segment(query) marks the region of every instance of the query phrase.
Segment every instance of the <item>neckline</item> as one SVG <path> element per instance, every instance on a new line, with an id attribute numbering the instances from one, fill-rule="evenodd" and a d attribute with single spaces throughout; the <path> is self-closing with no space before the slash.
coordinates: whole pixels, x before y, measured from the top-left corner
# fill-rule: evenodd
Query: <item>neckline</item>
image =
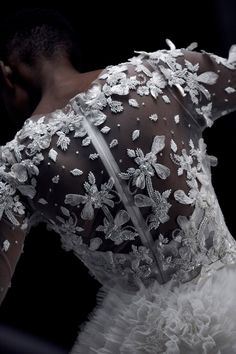
<path id="1" fill-rule="evenodd" d="M 52 111 L 46 113 L 42 113 L 34 114 L 30 116 L 24 121 L 23 125 L 28 121 L 33 120 L 31 121 L 35 121 L 41 118 L 48 116 L 53 115 L 57 113 L 66 111 L 66 109 L 70 106 L 72 106 L 72 103 L 81 95 L 83 95 L 87 93 L 97 82 L 104 73 L 106 70 L 106 68 L 105 68 L 101 70 L 95 79 L 91 81 L 87 89 L 79 92 L 70 98 L 65 105 L 61 108 L 56 109 Z"/>

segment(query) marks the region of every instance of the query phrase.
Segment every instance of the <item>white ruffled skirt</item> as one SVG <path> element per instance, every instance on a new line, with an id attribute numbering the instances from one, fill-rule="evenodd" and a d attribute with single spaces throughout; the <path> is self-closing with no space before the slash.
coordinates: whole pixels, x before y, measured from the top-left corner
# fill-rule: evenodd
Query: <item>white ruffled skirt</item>
<path id="1" fill-rule="evenodd" d="M 189 282 L 176 286 L 172 280 L 161 286 L 157 282 L 148 288 L 142 287 L 136 294 L 128 294 L 114 288 L 108 292 L 101 288 L 98 294 L 98 304 L 90 316 L 89 321 L 85 323 L 70 354 L 155 354 L 159 353 L 166 354 L 231 354 L 236 353 L 236 264 L 224 266 L 204 277 L 200 276 Z"/>

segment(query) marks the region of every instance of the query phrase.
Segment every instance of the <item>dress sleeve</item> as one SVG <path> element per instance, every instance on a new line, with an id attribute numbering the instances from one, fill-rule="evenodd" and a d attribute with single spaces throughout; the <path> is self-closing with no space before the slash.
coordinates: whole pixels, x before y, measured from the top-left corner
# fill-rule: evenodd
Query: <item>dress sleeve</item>
<path id="1" fill-rule="evenodd" d="M 142 58 L 147 58 L 156 71 L 160 72 L 165 81 L 165 84 L 172 97 L 174 96 L 179 103 L 192 118 L 202 127 L 211 126 L 216 119 L 229 113 L 236 109 L 236 46 L 232 45 L 227 59 L 205 51 L 195 51 L 197 44 L 193 43 L 185 49 L 176 49 L 174 45 L 171 41 L 167 40 L 171 50 L 162 50 L 151 53 L 141 52 Z"/>
<path id="2" fill-rule="evenodd" d="M 28 194 L 32 216 L 29 221 L 30 225 L 34 224 L 39 221 L 46 223 L 50 230 L 52 229 L 61 236 L 62 245 L 64 249 L 69 250 L 82 243 L 81 234 L 89 236 L 93 229 L 94 217 L 97 211 L 98 207 L 96 203 L 90 202 L 93 198 L 93 194 L 99 194 L 96 186 L 100 185 L 105 176 L 100 172 L 104 169 L 82 123 L 84 118 L 80 113 L 75 112 L 70 103 L 65 108 L 56 111 L 43 117 L 36 118 L 34 117 L 28 120 L 18 137 L 21 144 L 25 146 L 23 154 L 24 158 L 21 162 L 21 169 L 24 164 L 28 166 L 31 176 L 28 180 L 27 184 L 29 189 Z M 72 202 L 72 206 L 65 202 L 66 195 L 76 195 L 76 200 Z M 90 240 L 84 236 L 84 241 L 89 244 Z M 81 205 L 83 209 L 79 211 Z"/>
<path id="3" fill-rule="evenodd" d="M 17 140 L 14 140 L 1 148 L 0 181 L 0 303 L 1 303 L 11 283 L 11 279 L 13 275 L 14 271 L 23 249 L 24 240 L 28 229 L 28 209 L 26 200 L 27 192 L 29 193 L 32 188 L 25 183 L 25 179 L 20 176 L 19 169 L 20 165 L 21 147 L 17 144 Z"/>
<path id="4" fill-rule="evenodd" d="M 184 51 L 184 55 L 185 69 L 187 69 L 189 83 L 187 88 L 187 92 L 192 100 L 193 106 L 197 114 L 204 117 L 208 126 L 210 126 L 216 119 L 229 113 L 236 109 L 236 45 L 233 45 L 230 49 L 228 58 L 223 58 L 214 54 L 208 53 L 204 51 L 200 53 L 193 51 Z M 194 90 L 200 90 L 199 100 L 194 99 Z"/>

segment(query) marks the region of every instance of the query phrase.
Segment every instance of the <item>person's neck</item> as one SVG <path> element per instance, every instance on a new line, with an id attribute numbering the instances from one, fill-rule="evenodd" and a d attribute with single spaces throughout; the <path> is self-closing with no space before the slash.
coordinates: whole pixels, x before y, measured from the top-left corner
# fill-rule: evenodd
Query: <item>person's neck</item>
<path id="1" fill-rule="evenodd" d="M 54 62 L 53 66 L 51 63 L 46 63 L 42 69 L 40 74 L 41 76 L 41 85 L 42 91 L 41 100 L 32 114 L 33 115 L 44 114 L 49 113 L 58 109 L 65 107 L 69 100 L 79 93 L 87 90 L 92 82 L 97 78 L 102 69 L 84 73 L 79 72 L 70 65 L 66 65 L 56 66 Z"/>

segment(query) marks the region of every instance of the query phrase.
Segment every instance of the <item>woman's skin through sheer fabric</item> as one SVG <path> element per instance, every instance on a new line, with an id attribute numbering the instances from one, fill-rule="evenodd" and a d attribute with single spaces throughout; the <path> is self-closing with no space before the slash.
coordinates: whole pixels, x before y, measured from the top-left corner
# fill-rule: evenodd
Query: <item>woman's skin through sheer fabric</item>
<path id="1" fill-rule="evenodd" d="M 205 52 L 195 52 L 193 46 L 186 49 L 176 49 L 170 41 L 170 50 L 162 50 L 152 53 L 141 52 L 126 63 L 106 68 L 93 83 L 89 90 L 74 97 L 65 108 L 43 116 L 34 116 L 28 119 L 13 141 L 1 147 L 1 208 L 3 216 L 1 234 L 1 285 L 4 295 L 10 282 L 10 267 L 14 271 L 23 243 L 26 231 L 22 231 L 39 221 L 43 221 L 60 235 L 64 249 L 73 252 L 86 264 L 91 274 L 107 288 L 117 285 L 124 291 L 136 292 L 140 284 L 147 286 L 157 280 L 160 285 L 174 279 L 183 283 L 191 280 L 210 265 L 219 260 L 226 265 L 235 261 L 235 243 L 226 226 L 211 181 L 211 166 L 216 165 L 216 158 L 207 155 L 206 146 L 202 138 L 202 132 L 218 118 L 236 109 L 236 53 L 233 45 L 227 60 Z M 108 163 L 115 172 L 113 176 L 107 167 Z M 8 250 L 4 249 L 5 240 L 9 241 Z M 14 229 L 7 231 L 10 223 L 14 225 Z M 109 155 L 102 151 L 109 151 Z"/>

